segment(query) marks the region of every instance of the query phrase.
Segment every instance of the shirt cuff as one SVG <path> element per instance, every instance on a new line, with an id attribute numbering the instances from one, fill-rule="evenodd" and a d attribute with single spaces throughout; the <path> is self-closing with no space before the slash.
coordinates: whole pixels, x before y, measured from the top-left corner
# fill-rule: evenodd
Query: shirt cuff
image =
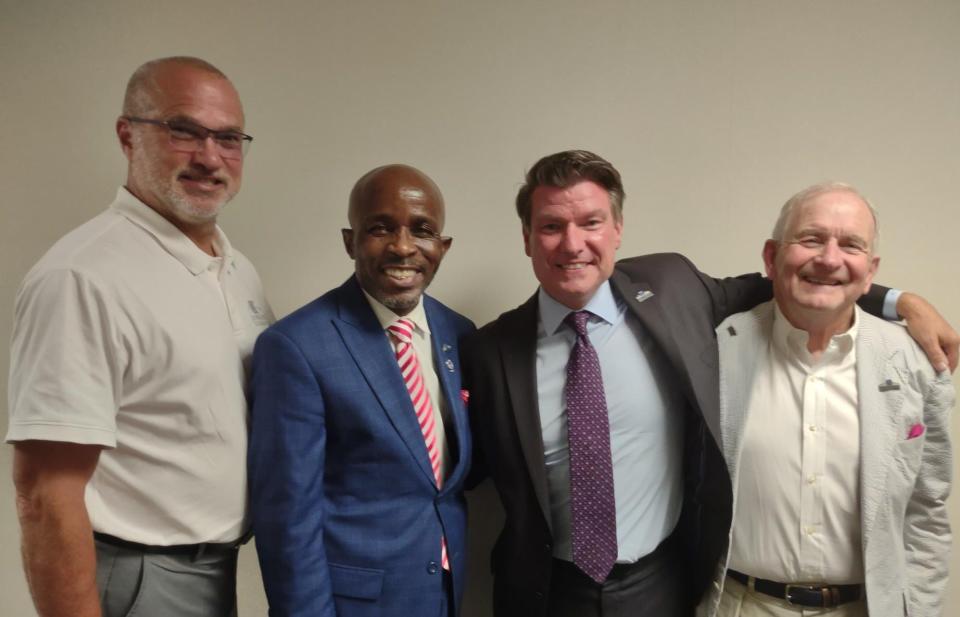
<path id="1" fill-rule="evenodd" d="M 886 293 L 883 304 L 882 313 L 885 320 L 892 321 L 897 321 L 901 319 L 897 312 L 896 306 L 899 298 L 902 293 L 902 290 L 890 288 Z"/>

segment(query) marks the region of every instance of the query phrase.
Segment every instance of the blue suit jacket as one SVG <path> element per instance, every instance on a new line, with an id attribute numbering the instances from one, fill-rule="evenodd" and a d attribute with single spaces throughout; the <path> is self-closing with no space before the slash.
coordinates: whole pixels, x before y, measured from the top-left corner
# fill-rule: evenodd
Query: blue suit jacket
<path id="1" fill-rule="evenodd" d="M 424 441 L 390 344 L 354 277 L 347 282 L 271 326 L 257 341 L 253 358 L 251 432 L 248 464 L 252 523 L 271 616 L 409 616 L 438 614 L 444 591 L 440 566 L 440 537 L 446 536 L 457 610 L 462 596 L 466 559 L 466 505 L 462 493 L 463 478 L 470 464 L 471 444 L 462 396 L 457 341 L 474 327 L 470 321 L 425 295 L 423 301 L 431 332 L 436 373 L 451 414 L 446 426 L 452 464 L 441 491 L 436 488 Z"/>

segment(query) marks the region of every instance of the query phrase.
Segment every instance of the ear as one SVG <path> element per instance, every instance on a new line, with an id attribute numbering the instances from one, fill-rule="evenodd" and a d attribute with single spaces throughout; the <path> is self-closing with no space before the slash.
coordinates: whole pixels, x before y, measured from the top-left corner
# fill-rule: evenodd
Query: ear
<path id="1" fill-rule="evenodd" d="M 771 239 L 766 241 L 763 247 L 762 254 L 766 275 L 770 280 L 774 279 L 776 270 L 775 265 L 776 254 L 778 249 L 778 243 Z"/>
<path id="2" fill-rule="evenodd" d="M 531 230 L 524 224 L 522 227 L 522 234 L 524 246 L 525 253 L 528 257 L 531 256 L 530 243 L 530 238 Z"/>
<path id="3" fill-rule="evenodd" d="M 614 231 L 616 243 L 615 249 L 619 249 L 621 245 L 623 222 L 622 218 L 618 220 L 615 220 L 614 227 Z"/>
<path id="4" fill-rule="evenodd" d="M 122 117 L 118 117 L 115 126 L 116 133 L 123 152 L 128 161 L 131 159 L 133 147 L 132 142 L 131 123 Z"/>
<path id="5" fill-rule="evenodd" d="M 450 248 L 453 242 L 453 238 L 449 236 L 441 236 L 441 258 L 445 255 Z"/>
<path id="6" fill-rule="evenodd" d="M 871 258 L 869 269 L 866 277 L 865 278 L 864 287 L 862 293 L 867 293 L 871 286 L 874 278 L 879 266 L 880 258 L 879 256 L 875 256 Z"/>
<path id="7" fill-rule="evenodd" d="M 355 259 L 354 251 L 353 246 L 353 229 L 343 228 L 341 231 L 344 247 L 347 253 L 352 260 Z"/>

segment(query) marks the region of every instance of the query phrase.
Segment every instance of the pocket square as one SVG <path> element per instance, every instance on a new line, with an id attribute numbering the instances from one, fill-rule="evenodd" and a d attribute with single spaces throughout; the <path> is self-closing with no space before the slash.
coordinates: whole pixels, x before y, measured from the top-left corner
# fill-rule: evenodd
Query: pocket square
<path id="1" fill-rule="evenodd" d="M 464 404 L 468 404 L 470 396 L 470 395 L 469 391 L 465 389 L 461 389 L 460 392 L 460 397 L 462 401 Z"/>
<path id="2" fill-rule="evenodd" d="M 921 423 L 916 423 L 910 427 L 907 437 L 908 440 L 916 438 L 922 435 L 925 431 L 925 426 Z"/>

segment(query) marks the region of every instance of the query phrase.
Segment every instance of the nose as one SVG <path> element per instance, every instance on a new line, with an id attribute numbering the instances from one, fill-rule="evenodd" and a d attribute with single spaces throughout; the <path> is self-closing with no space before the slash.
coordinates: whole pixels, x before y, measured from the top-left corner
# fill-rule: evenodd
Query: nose
<path id="1" fill-rule="evenodd" d="M 560 247 L 566 253 L 572 255 L 578 255 L 584 248 L 584 241 L 583 230 L 575 224 L 571 223 L 566 226 L 563 232 Z"/>
<path id="2" fill-rule="evenodd" d="M 817 259 L 818 263 L 825 267 L 832 268 L 838 268 L 842 263 L 842 255 L 838 241 L 834 238 L 830 238 L 824 245 Z"/>
<path id="3" fill-rule="evenodd" d="M 206 138 L 197 141 L 197 149 L 194 153 L 193 157 L 194 161 L 202 165 L 208 169 L 217 169 L 223 165 L 223 159 L 218 147 L 212 135 L 208 135 Z"/>
<path id="4" fill-rule="evenodd" d="M 388 248 L 395 254 L 401 256 L 408 256 L 416 253 L 417 249 L 414 239 L 409 230 L 406 226 L 400 226 L 393 234 Z"/>

